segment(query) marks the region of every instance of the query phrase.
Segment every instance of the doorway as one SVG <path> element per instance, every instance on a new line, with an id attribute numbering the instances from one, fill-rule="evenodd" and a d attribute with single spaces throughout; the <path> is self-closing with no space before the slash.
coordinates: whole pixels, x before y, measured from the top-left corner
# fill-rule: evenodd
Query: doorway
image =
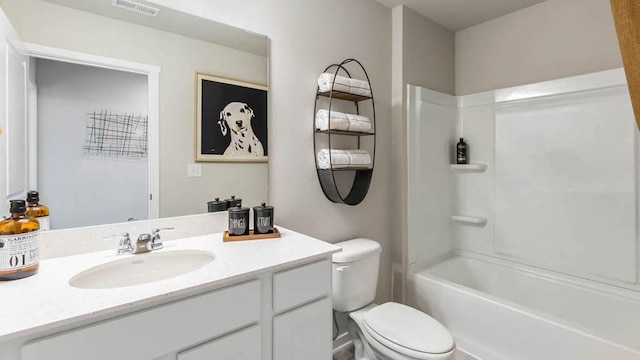
<path id="1" fill-rule="evenodd" d="M 41 202 L 52 208 L 51 227 L 55 229 L 155 218 L 159 216 L 158 187 L 158 120 L 159 68 L 151 66 L 26 43 L 27 53 L 30 58 L 30 70 L 36 76 L 29 76 L 29 99 L 35 99 L 38 105 L 29 104 L 29 128 L 37 131 L 30 131 L 30 144 L 34 144 L 30 150 L 30 185 L 41 192 Z"/>

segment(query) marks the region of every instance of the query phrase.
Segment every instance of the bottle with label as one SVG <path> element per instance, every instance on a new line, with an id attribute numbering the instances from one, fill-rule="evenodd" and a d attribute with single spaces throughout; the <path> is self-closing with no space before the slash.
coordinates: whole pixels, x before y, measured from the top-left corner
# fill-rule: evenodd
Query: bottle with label
<path id="1" fill-rule="evenodd" d="M 463 138 L 460 138 L 459 142 L 457 143 L 456 150 L 456 163 L 459 164 L 467 164 L 468 160 L 468 147 L 466 143 L 464 142 Z"/>
<path id="2" fill-rule="evenodd" d="M 37 273 L 39 268 L 39 232 L 40 226 L 38 221 L 34 217 L 29 217 L 26 213 L 26 204 L 24 200 L 12 200 L 10 204 L 11 217 L 7 219 L 0 221 L 0 280 L 14 280 L 30 276 Z"/>
<path id="3" fill-rule="evenodd" d="M 26 213 L 28 216 L 36 218 L 40 224 L 40 230 L 46 231 L 50 229 L 49 208 L 45 205 L 39 204 L 39 193 L 36 191 L 29 191 L 27 194 L 27 209 Z"/>

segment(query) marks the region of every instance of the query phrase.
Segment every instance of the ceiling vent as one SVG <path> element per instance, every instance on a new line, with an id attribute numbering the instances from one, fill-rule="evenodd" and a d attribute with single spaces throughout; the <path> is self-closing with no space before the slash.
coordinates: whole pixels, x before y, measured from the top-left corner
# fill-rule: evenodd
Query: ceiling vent
<path id="1" fill-rule="evenodd" d="M 160 9 L 156 8 L 130 0 L 113 0 L 113 5 L 124 9 L 136 12 L 142 14 L 155 17 L 159 14 Z"/>

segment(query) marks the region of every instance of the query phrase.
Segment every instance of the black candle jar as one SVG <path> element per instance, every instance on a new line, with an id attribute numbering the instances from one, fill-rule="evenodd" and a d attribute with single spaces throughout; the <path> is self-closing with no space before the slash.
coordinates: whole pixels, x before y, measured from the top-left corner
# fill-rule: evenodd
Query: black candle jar
<path id="1" fill-rule="evenodd" d="M 234 208 L 236 208 L 239 204 L 241 207 L 242 203 L 242 199 L 234 197 L 236 196 L 234 195 L 233 194 L 230 198 L 224 200 L 227 204 L 227 209 Z"/>
<path id="2" fill-rule="evenodd" d="M 207 202 L 208 212 L 214 212 L 225 211 L 228 209 L 226 201 L 222 201 L 218 198 L 216 197 L 214 201 L 211 201 Z"/>
<path id="3" fill-rule="evenodd" d="M 229 221 L 228 232 L 230 236 L 249 235 L 249 208 L 242 208 L 239 204 L 233 208 L 229 208 L 228 213 Z"/>
<path id="4" fill-rule="evenodd" d="M 266 203 L 262 203 L 261 206 L 257 206 L 253 208 L 254 230 L 254 234 L 262 234 L 273 233 L 274 229 L 274 210 L 273 206 L 266 206 Z"/>

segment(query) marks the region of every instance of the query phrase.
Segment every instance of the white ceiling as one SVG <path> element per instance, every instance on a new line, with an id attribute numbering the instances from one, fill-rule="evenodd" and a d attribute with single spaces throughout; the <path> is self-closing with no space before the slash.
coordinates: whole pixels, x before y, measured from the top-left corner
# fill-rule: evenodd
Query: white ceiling
<path id="1" fill-rule="evenodd" d="M 192 38 L 213 43 L 266 57 L 268 49 L 268 40 L 265 36 L 257 34 L 238 28 L 181 12 L 141 0 L 134 1 L 153 7 L 161 9 L 157 17 L 150 17 L 112 6 L 112 0 L 42 0 L 44 1 L 111 18 L 181 35 Z"/>
<path id="2" fill-rule="evenodd" d="M 392 8 L 402 4 L 410 8 L 437 23 L 453 31 L 457 31 L 504 15 L 533 5 L 546 0 L 376 0 L 389 8 Z"/>

